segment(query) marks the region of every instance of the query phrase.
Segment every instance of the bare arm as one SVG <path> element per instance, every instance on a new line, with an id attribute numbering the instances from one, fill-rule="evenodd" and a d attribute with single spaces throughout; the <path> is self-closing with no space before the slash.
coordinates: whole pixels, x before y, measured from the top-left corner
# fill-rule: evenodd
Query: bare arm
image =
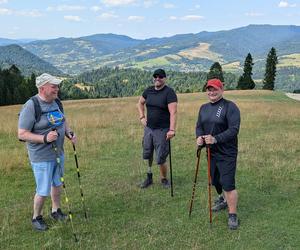
<path id="1" fill-rule="evenodd" d="M 18 132 L 18 136 L 19 140 L 26 141 L 34 143 L 44 143 L 44 136 L 42 135 L 35 134 L 27 130 L 23 129 L 20 129 L 19 127 Z"/>
<path id="2" fill-rule="evenodd" d="M 56 140 L 58 136 L 57 131 L 50 131 L 48 134 L 44 135 L 40 135 L 32 133 L 32 132 L 25 129 L 20 129 L 19 127 L 18 132 L 18 137 L 20 140 L 35 143 L 48 143 L 52 142 Z"/>
<path id="3" fill-rule="evenodd" d="M 174 103 L 170 103 L 168 104 L 168 108 L 170 115 L 170 126 L 169 130 L 167 134 L 167 139 L 169 139 L 175 136 L 176 123 L 177 115 L 177 102 L 172 102 Z"/>
<path id="4" fill-rule="evenodd" d="M 145 126 L 147 125 L 147 121 L 145 115 L 145 111 L 144 107 L 146 102 L 145 98 L 142 95 L 139 99 L 137 106 L 139 114 L 139 116 L 140 120 L 144 127 Z"/>
<path id="5" fill-rule="evenodd" d="M 68 123 L 66 119 L 65 121 L 65 136 L 72 141 L 73 144 L 76 144 L 77 140 L 76 134 L 73 132 Z"/>

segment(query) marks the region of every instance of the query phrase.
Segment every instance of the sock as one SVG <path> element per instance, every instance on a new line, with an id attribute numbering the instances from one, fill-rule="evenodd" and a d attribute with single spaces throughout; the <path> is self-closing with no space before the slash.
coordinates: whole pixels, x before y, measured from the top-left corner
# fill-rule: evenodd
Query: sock
<path id="1" fill-rule="evenodd" d="M 237 214 L 235 213 L 230 213 L 228 214 L 230 218 L 231 217 L 236 218 L 237 216 Z"/>

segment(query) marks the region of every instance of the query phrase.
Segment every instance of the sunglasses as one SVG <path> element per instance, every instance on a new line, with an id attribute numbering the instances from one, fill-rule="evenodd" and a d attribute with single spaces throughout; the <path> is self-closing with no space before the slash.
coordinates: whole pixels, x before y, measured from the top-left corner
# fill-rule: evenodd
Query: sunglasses
<path id="1" fill-rule="evenodd" d="M 165 76 L 158 75 L 154 75 L 153 78 L 156 79 L 156 78 L 163 79 L 164 77 Z"/>

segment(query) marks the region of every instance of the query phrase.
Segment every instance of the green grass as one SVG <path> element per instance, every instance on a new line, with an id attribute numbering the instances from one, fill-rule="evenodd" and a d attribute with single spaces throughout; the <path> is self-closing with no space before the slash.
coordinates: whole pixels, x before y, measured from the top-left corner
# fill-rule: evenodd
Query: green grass
<path id="1" fill-rule="evenodd" d="M 70 101 L 64 103 L 67 116 L 79 139 L 77 149 L 83 188 L 89 219 L 85 221 L 81 206 L 74 159 L 71 146 L 68 142 L 65 147 L 66 157 L 66 186 L 73 212 L 75 229 L 80 242 L 74 243 L 70 224 L 54 224 L 48 219 L 50 207 L 49 200 L 45 207 L 44 214 L 51 225 L 50 230 L 44 233 L 34 232 L 31 228 L 32 199 L 34 194 L 34 181 L 28 161 L 24 144 L 18 142 L 16 138 L 18 106 L 0 107 L 0 114 L 4 120 L 0 129 L 1 188 L 0 203 L 0 249 L 7 249 L 299 249 L 300 211 L 300 172 L 299 168 L 300 102 L 289 99 L 282 93 L 267 91 L 234 91 L 225 93 L 225 97 L 236 102 L 240 108 L 242 120 L 239 138 L 239 153 L 237 177 L 237 184 L 239 195 L 238 213 L 241 223 L 239 230 L 231 232 L 226 228 L 227 216 L 225 212 L 213 214 L 213 225 L 210 229 L 208 220 L 206 166 L 203 152 L 201 162 L 193 213 L 188 219 L 188 210 L 191 194 L 196 160 L 194 134 L 195 123 L 199 107 L 207 100 L 203 93 L 179 95 L 178 122 L 176 137 L 172 141 L 172 153 L 174 188 L 174 198 L 170 197 L 169 190 L 162 189 L 158 182 L 159 170 L 154 168 L 154 186 L 146 190 L 140 190 L 136 185 L 145 177 L 146 165 L 141 159 L 141 147 L 142 129 L 140 125 L 136 108 L 137 97 L 113 99 Z M 67 210 L 63 200 L 63 211 Z"/>

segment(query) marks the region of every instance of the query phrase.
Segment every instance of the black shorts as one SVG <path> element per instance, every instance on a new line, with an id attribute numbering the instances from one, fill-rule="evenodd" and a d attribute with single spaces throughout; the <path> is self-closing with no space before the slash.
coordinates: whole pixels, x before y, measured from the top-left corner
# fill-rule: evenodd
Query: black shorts
<path id="1" fill-rule="evenodd" d="M 144 131 L 143 144 L 142 142 L 143 148 L 143 159 L 148 160 L 152 158 L 153 158 L 153 153 L 155 149 L 156 159 L 156 163 L 159 165 L 164 164 L 169 153 L 169 143 L 167 139 L 166 141 L 166 135 L 169 129 L 168 128 L 164 129 L 152 129 L 148 127 L 145 127 Z"/>
<path id="2" fill-rule="evenodd" d="M 221 188 L 225 191 L 229 192 L 230 191 L 235 190 L 235 183 L 236 163 L 237 159 L 235 158 L 226 158 L 220 159 L 215 157 L 211 157 L 211 173 L 212 185 L 214 185 L 217 189 Z"/>

